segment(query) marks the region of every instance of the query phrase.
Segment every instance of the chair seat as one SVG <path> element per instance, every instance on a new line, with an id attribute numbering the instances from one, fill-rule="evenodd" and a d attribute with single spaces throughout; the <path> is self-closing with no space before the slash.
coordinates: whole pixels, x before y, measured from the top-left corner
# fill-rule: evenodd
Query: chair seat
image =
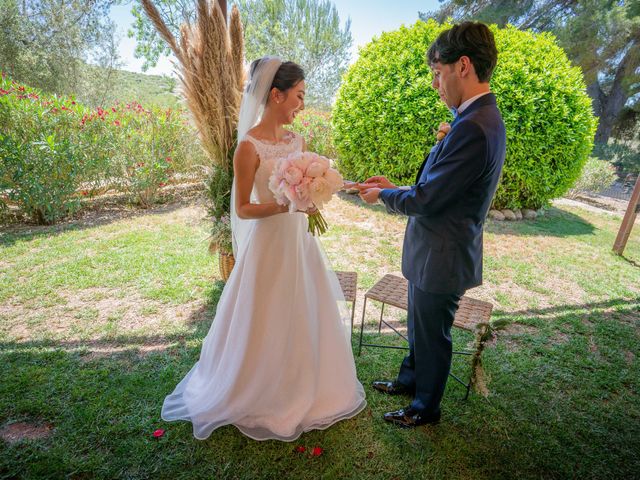
<path id="1" fill-rule="evenodd" d="M 468 382 L 464 382 L 451 372 L 452 377 L 466 388 L 465 400 L 468 396 L 470 389 L 477 379 L 477 373 L 480 368 L 481 355 L 485 342 L 490 335 L 490 318 L 493 307 L 491 303 L 472 298 L 465 295 L 461 298 L 458 309 L 454 318 L 453 326 L 460 329 L 476 334 L 475 351 L 452 352 L 455 354 L 468 355 L 472 356 L 471 369 L 471 375 Z M 408 349 L 408 347 L 403 347 L 375 344 L 367 344 L 363 343 L 364 324 L 367 300 L 374 300 L 382 303 L 378 333 L 382 323 L 391 328 L 397 335 L 408 341 L 407 337 L 383 319 L 385 303 L 404 310 L 408 310 L 408 281 L 404 278 L 391 274 L 387 274 L 365 293 L 361 325 L 358 356 L 364 346 L 381 348 Z"/>

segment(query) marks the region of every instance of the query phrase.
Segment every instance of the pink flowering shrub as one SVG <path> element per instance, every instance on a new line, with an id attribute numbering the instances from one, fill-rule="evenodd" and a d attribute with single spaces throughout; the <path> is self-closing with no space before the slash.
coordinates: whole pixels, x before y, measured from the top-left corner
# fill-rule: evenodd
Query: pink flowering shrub
<path id="1" fill-rule="evenodd" d="M 304 137 L 307 143 L 307 149 L 318 154 L 334 160 L 337 158 L 337 152 L 333 143 L 333 137 L 331 123 L 331 114 L 326 112 L 310 109 L 301 111 L 296 118 L 291 128 Z"/>
<path id="2" fill-rule="evenodd" d="M 196 172 L 196 165 L 206 163 L 182 111 L 147 109 L 135 102 L 91 109 L 70 98 L 47 95 L 11 80 L 3 75 L 0 81 L 0 208 L 17 207 L 22 213 L 41 224 L 52 223 L 80 208 L 81 200 L 110 190 L 127 193 L 132 201 L 143 206 L 153 203 L 159 188 L 172 181 L 176 174 L 186 175 Z"/>

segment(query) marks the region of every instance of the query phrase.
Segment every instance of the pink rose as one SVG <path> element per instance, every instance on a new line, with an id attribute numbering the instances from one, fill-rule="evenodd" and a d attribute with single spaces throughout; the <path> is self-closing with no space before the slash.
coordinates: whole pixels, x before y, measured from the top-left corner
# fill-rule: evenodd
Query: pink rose
<path id="1" fill-rule="evenodd" d="M 284 178 L 286 182 L 290 185 L 294 186 L 299 184 L 303 177 L 303 172 L 298 168 L 294 166 L 289 166 L 284 172 Z"/>
<path id="2" fill-rule="evenodd" d="M 323 205 L 331 200 L 333 193 L 331 186 L 327 180 L 322 177 L 317 177 L 319 178 L 314 178 L 309 187 L 310 195 L 312 201 L 317 208 L 322 208 Z"/>
<path id="3" fill-rule="evenodd" d="M 301 181 L 295 188 L 296 192 L 298 198 L 304 202 L 310 201 L 310 185 L 313 180 L 308 177 L 304 177 Z"/>
<path id="4" fill-rule="evenodd" d="M 310 163 L 307 169 L 306 174 L 311 177 L 315 178 L 323 176 L 328 169 L 329 168 L 328 163 L 324 163 L 318 159 Z"/>
<path id="5" fill-rule="evenodd" d="M 329 183 L 334 193 L 338 191 L 343 187 L 344 183 L 343 178 L 337 170 L 331 168 L 326 171 L 324 175 L 325 180 Z"/>
<path id="6" fill-rule="evenodd" d="M 292 158 L 292 164 L 299 169 L 306 175 L 307 168 L 313 159 L 305 153 L 298 153 L 293 155 L 289 157 Z"/>

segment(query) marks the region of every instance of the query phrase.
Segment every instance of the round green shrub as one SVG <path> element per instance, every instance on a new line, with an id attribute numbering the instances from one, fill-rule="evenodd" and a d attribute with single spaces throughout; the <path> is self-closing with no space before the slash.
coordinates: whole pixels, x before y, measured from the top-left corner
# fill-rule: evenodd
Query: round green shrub
<path id="1" fill-rule="evenodd" d="M 547 204 L 549 200 L 563 195 L 575 182 L 592 149 L 596 123 L 580 69 L 572 66 L 552 35 L 524 32 L 512 27 L 502 29 L 492 26 L 499 54 L 498 64 L 491 82 L 507 130 L 507 150 L 503 176 L 494 200 L 495 208 L 538 208 Z M 339 154 L 339 166 L 344 176 L 351 180 L 363 180 L 372 175 L 384 174 L 399 184 L 413 184 L 419 166 L 437 140 L 435 136 L 439 122 L 452 120 L 452 116 L 431 85 L 432 76 L 426 61 L 426 52 L 439 33 L 452 26 L 431 20 L 383 34 L 361 49 L 359 58 L 346 74 L 338 94 L 333 113 L 334 140 Z"/>

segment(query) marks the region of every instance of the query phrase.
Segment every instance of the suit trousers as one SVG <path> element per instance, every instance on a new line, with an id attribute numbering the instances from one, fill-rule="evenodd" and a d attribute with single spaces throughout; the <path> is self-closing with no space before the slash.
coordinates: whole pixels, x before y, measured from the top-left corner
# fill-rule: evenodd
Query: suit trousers
<path id="1" fill-rule="evenodd" d="M 441 402 L 450 370 L 452 357 L 452 347 L 451 330 L 456 312 L 463 294 L 443 294 L 424 292 L 410 282 L 408 288 L 408 325 L 409 353 L 403 360 L 397 380 L 401 384 L 416 392 L 411 407 L 419 412 L 429 414 L 439 412 Z"/>

